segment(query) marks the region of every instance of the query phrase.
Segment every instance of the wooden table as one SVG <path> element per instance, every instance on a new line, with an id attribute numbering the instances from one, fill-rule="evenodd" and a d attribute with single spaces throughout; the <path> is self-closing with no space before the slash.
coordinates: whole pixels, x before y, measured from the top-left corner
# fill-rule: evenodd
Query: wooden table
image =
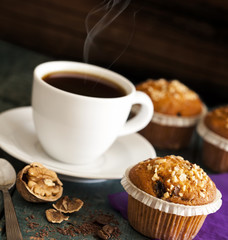
<path id="1" fill-rule="evenodd" d="M 21 106 L 30 106 L 30 101 L 33 71 L 34 67 L 43 62 L 53 60 L 52 58 L 8 43 L 0 40 L 0 112 L 13 108 Z M 111 208 L 108 199 L 108 195 L 123 191 L 120 180 L 109 180 L 101 182 L 90 183 L 63 181 L 64 187 L 64 194 L 73 197 L 78 197 L 84 201 L 84 206 L 78 213 L 72 214 L 68 222 L 79 225 L 83 222 L 88 222 L 93 218 L 100 214 L 105 214 L 112 215 L 114 219 L 118 222 L 118 227 L 120 231 L 120 236 L 116 239 L 147 239 L 132 229 L 128 222 L 117 212 Z M 57 228 L 63 228 L 70 225 L 66 221 L 60 224 L 52 224 L 47 222 L 45 215 L 45 210 L 52 207 L 50 203 L 40 204 L 31 203 L 24 201 L 15 188 L 11 190 L 12 197 L 22 234 L 24 239 L 95 239 L 92 234 L 85 235 L 79 234 L 73 237 L 68 235 L 63 235 L 58 232 Z M 157 151 L 157 155 L 174 154 L 178 154 L 193 162 L 197 162 L 199 158 L 199 150 L 197 136 L 195 138 L 190 148 L 181 152 L 165 152 Z M 7 159 L 13 164 L 17 172 L 25 166 L 26 164 L 14 158 L 2 150 L 0 150 L 0 157 Z M 0 239 L 6 239 L 5 228 L 5 223 L 3 211 L 3 202 L 0 194 Z"/>

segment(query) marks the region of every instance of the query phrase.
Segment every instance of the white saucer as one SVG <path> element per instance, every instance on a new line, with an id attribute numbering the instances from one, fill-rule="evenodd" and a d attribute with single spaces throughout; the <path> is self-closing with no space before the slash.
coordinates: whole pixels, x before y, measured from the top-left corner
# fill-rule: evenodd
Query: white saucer
<path id="1" fill-rule="evenodd" d="M 0 114 L 0 147 L 5 151 L 14 157 L 26 163 L 39 162 L 64 177 L 62 179 L 72 180 L 72 178 L 89 180 L 112 179 L 121 179 L 127 167 L 150 157 L 152 158 L 156 156 L 155 150 L 149 142 L 143 137 L 137 133 L 126 136 L 119 137 L 106 153 L 98 160 L 96 164 L 84 166 L 81 166 L 68 164 L 55 160 L 45 153 L 40 144 L 36 135 L 32 117 L 32 107 L 22 107 L 6 111 Z"/>

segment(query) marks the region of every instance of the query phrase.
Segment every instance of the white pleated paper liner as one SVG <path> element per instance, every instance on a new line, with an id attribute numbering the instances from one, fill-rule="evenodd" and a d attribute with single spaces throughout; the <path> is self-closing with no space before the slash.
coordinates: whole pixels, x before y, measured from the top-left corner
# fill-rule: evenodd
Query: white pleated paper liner
<path id="1" fill-rule="evenodd" d="M 204 119 L 205 118 L 201 119 L 197 126 L 197 131 L 200 136 L 206 141 L 210 143 L 227 152 L 228 152 L 228 139 L 225 138 L 213 132 L 205 126 Z"/>
<path id="2" fill-rule="evenodd" d="M 154 112 L 151 122 L 153 122 L 161 125 L 177 127 L 188 127 L 196 125 L 201 118 L 207 113 L 207 108 L 204 104 L 202 108 L 202 113 L 195 116 L 190 117 L 174 116 L 169 115 L 156 112 Z M 135 105 L 134 107 L 133 105 L 132 111 L 133 113 L 137 113 L 139 111 L 140 105 Z"/>
<path id="3" fill-rule="evenodd" d="M 221 198 L 222 196 L 219 190 L 217 188 L 216 196 L 215 200 L 212 202 L 208 204 L 195 206 L 192 206 L 180 204 L 168 202 L 161 199 L 155 197 L 141 190 L 134 185 L 130 180 L 128 176 L 129 172 L 132 167 L 129 167 L 126 171 L 124 176 L 121 181 L 121 183 L 128 194 L 130 195 L 137 200 L 150 207 L 154 209 L 156 209 L 166 213 L 178 215 L 182 216 L 186 216 L 207 215 L 215 212 L 221 207 L 222 203 L 222 199 Z"/>

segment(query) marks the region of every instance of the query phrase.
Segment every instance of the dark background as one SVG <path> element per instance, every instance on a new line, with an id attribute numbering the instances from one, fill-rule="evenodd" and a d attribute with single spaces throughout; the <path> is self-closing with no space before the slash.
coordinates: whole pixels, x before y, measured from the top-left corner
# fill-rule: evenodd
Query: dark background
<path id="1" fill-rule="evenodd" d="M 87 26 L 91 30 L 98 22 L 99 28 L 91 35 L 93 43 L 88 45 L 88 56 L 86 60 L 83 50 L 87 36 L 86 27 L 86 18 L 91 10 L 98 7 L 102 1 L 94 0 L 85 0 L 81 1 L 73 0 L 0 0 L 0 39 L 9 42 L 22 46 L 58 59 L 84 61 L 106 67 L 123 74 L 136 84 L 149 78 L 157 78 L 178 79 L 200 94 L 201 97 L 209 107 L 228 103 L 228 2 L 220 0 L 173 1 L 149 0 L 132 0 L 124 11 L 102 31 L 99 31 L 105 22 L 99 26 L 99 20 L 109 11 L 109 15 L 106 15 L 106 22 L 118 14 L 128 2 L 123 0 L 113 8 L 110 7 L 117 1 L 106 1 L 106 8 L 91 14 Z"/>

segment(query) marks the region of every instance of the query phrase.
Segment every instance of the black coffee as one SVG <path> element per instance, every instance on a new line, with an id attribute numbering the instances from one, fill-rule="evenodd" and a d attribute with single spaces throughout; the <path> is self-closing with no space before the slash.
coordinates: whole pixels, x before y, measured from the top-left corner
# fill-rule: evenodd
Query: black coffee
<path id="1" fill-rule="evenodd" d="M 90 75 L 82 73 L 74 72 L 53 72 L 43 77 L 43 80 L 52 86 L 67 92 L 73 93 L 86 96 L 104 98 L 112 98 L 121 97 L 126 95 L 126 91 L 120 86 L 113 82 L 107 79 L 103 79 L 100 77 L 94 75 Z"/>

